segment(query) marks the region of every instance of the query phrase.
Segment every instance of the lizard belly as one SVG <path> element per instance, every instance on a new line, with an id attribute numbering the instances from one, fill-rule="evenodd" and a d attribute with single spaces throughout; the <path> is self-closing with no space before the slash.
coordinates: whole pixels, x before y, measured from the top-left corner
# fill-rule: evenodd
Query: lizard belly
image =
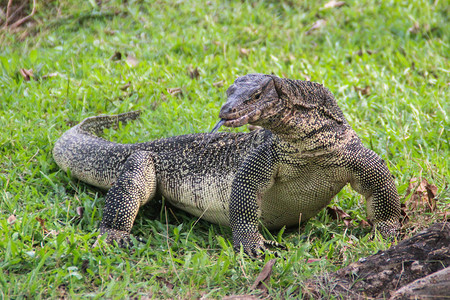
<path id="1" fill-rule="evenodd" d="M 286 226 L 294 226 L 315 216 L 321 210 L 328 205 L 334 196 L 345 186 L 347 182 L 339 172 L 334 172 L 331 175 L 329 170 L 326 172 L 320 169 L 315 170 L 302 170 L 291 174 L 295 174 L 295 177 L 288 177 L 284 176 L 276 179 L 273 185 L 262 195 L 260 204 L 261 212 L 261 222 L 269 229 L 277 229 Z"/>
<path id="2" fill-rule="evenodd" d="M 229 226 L 229 199 L 231 192 L 231 183 L 235 174 L 226 174 L 219 176 L 202 176 L 197 177 L 193 176 L 185 177 L 181 182 L 170 180 L 161 183 L 160 189 L 162 194 L 172 205 L 189 213 L 213 223 L 221 225 Z"/>

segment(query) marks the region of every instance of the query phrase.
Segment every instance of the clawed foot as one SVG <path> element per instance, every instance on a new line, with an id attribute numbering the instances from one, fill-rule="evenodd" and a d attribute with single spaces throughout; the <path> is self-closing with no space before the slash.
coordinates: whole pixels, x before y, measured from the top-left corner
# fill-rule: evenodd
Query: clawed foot
<path id="1" fill-rule="evenodd" d="M 268 253 L 273 253 L 275 257 L 279 257 L 278 253 L 270 251 L 268 248 L 276 247 L 282 250 L 286 250 L 286 247 L 282 245 L 277 242 L 264 239 L 264 238 L 259 232 L 254 235 L 246 234 L 245 238 L 241 236 L 237 237 L 236 238 L 234 234 L 234 247 L 236 252 L 240 252 L 240 248 L 242 245 L 244 253 L 248 255 L 252 258 L 259 258 Z"/>
<path id="2" fill-rule="evenodd" d="M 119 247 L 122 248 L 130 248 L 134 245 L 133 244 L 130 233 L 129 232 L 117 230 L 109 228 L 100 228 L 100 234 L 97 239 L 93 246 L 93 247 L 97 247 L 99 243 L 99 240 L 106 234 L 105 242 L 108 244 L 114 244 L 115 241 Z M 142 241 L 143 240 L 137 239 L 138 241 Z"/>
<path id="3" fill-rule="evenodd" d="M 399 238 L 400 238 L 400 232 L 401 224 L 398 222 L 394 221 L 388 222 L 390 221 L 383 221 L 376 223 L 375 229 L 380 232 L 383 237 L 384 238 L 388 240 L 393 241 Z"/>

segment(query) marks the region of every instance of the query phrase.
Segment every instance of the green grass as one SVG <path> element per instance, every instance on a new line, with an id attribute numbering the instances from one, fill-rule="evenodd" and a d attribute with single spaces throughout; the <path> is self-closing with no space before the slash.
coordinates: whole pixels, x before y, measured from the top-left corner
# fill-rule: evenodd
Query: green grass
<path id="1" fill-rule="evenodd" d="M 262 294 L 249 289 L 267 259 L 253 261 L 232 251 L 230 230 L 157 205 L 139 214 L 132 232 L 148 240 L 131 250 L 114 248 L 91 249 L 102 214 L 105 194 L 71 178 L 58 169 L 51 155 L 52 146 L 58 137 L 74 123 L 86 117 L 103 113 L 111 114 L 140 109 L 144 111 L 141 121 L 104 134 L 107 138 L 122 142 L 133 142 L 210 130 L 218 118 L 218 112 L 226 97 L 225 90 L 237 76 L 255 72 L 270 73 L 294 79 L 309 79 L 325 84 L 335 95 L 347 118 L 367 146 L 382 155 L 396 179 L 400 194 L 404 195 L 411 177 L 424 177 L 438 188 L 438 209 L 428 221 L 436 219 L 450 204 L 448 185 L 449 171 L 449 16 L 450 12 L 444 1 L 349 1 L 341 8 L 322 9 L 325 2 L 307 1 L 192 1 L 166 1 L 104 1 L 102 8 L 94 5 L 95 1 L 55 1 L 43 4 L 39 1 L 35 23 L 13 32 L 0 31 L 0 271 L 0 298 L 128 298 L 132 297 L 217 298 L 234 294 Z M 268 294 L 275 298 L 299 296 L 301 285 L 309 278 L 341 267 L 390 246 L 388 242 L 372 238 L 368 229 L 348 228 L 322 213 L 298 229 L 263 234 L 288 246 L 289 251 L 280 253 L 286 258 L 278 260 L 268 285 Z M 357 220 L 365 219 L 364 200 L 346 187 L 333 201 Z M 18 71 L 22 68 L 31 69 L 39 80 L 25 81 Z M 308 29 L 319 19 L 326 19 L 326 25 L 308 34 Z M 136 57 L 139 63 L 135 67 L 125 59 L 128 54 Z M 199 78 L 190 78 L 188 68 L 198 68 Z M 182 94 L 170 95 L 169 88 L 181 88 Z M 123 55 L 121 60 L 110 59 L 117 51 Z M 415 220 L 409 221 L 418 228 L 426 225 Z M 12 214 L 18 219 L 12 225 L 7 221 Z M 84 207 L 83 217 L 78 216 L 77 207 Z M 306 264 L 310 258 L 321 260 Z M 56 77 L 42 77 L 56 72 Z M 128 90 L 120 89 L 129 82 Z M 370 87 L 369 93 L 359 90 Z M 419 28 L 410 30 L 416 22 Z M 213 84 L 222 81 L 223 86 Z"/>

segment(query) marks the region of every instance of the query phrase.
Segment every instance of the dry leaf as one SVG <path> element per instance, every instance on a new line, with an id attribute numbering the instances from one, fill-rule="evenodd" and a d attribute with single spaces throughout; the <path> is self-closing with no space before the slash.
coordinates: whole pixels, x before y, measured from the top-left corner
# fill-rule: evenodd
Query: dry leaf
<path id="1" fill-rule="evenodd" d="M 418 22 L 414 22 L 414 24 L 408 29 L 408 33 L 409 32 L 412 34 L 416 34 L 420 32 L 420 26 Z"/>
<path id="2" fill-rule="evenodd" d="M 167 92 L 173 96 L 180 94 L 182 94 L 182 89 L 180 88 L 169 88 L 168 87 Z"/>
<path id="3" fill-rule="evenodd" d="M 346 4 L 345 3 L 344 1 L 337 1 L 333 0 L 331 1 L 330 1 L 324 5 L 324 8 L 331 8 L 340 7 Z"/>
<path id="4" fill-rule="evenodd" d="M 15 223 L 17 219 L 15 215 L 10 215 L 7 220 L 8 224 L 11 225 Z"/>
<path id="5" fill-rule="evenodd" d="M 131 86 L 131 82 L 128 82 L 128 83 L 120 87 L 121 90 L 124 91 L 126 90 Z"/>
<path id="6" fill-rule="evenodd" d="M 34 218 L 39 222 L 41 227 L 42 227 L 45 234 L 49 233 L 48 232 L 47 227 L 46 229 L 45 222 L 46 220 L 43 219 L 39 217 Z"/>
<path id="7" fill-rule="evenodd" d="M 222 80 L 217 82 L 216 82 L 212 84 L 214 87 L 223 87 L 224 85 L 224 81 Z"/>
<path id="8" fill-rule="evenodd" d="M 266 264 L 263 269 L 260 273 L 251 287 L 252 290 L 257 289 L 263 290 L 263 291 L 267 292 L 267 289 L 266 284 L 267 286 L 269 280 L 272 273 L 272 268 L 276 261 L 276 259 L 270 259 Z"/>
<path id="9" fill-rule="evenodd" d="M 365 96 L 366 95 L 370 95 L 370 86 L 366 86 L 363 88 L 359 88 L 361 87 L 354 86 L 355 91 L 361 93 L 361 95 Z"/>
<path id="10" fill-rule="evenodd" d="M 78 206 L 76 209 L 76 211 L 79 217 L 82 218 L 84 214 L 84 207 Z"/>
<path id="11" fill-rule="evenodd" d="M 346 227 L 350 227 L 352 222 L 352 219 L 350 215 L 349 215 L 341 209 L 335 206 L 331 207 L 327 207 L 327 212 L 331 217 L 332 219 L 343 220 L 344 223 Z"/>
<path id="12" fill-rule="evenodd" d="M 139 62 L 136 57 L 135 57 L 132 55 L 127 55 L 126 61 L 129 66 L 133 67 L 137 66 Z"/>
<path id="13" fill-rule="evenodd" d="M 364 220 L 360 220 L 359 222 L 359 226 L 363 228 L 371 228 L 372 226 L 368 221 Z"/>
<path id="14" fill-rule="evenodd" d="M 322 19 L 317 20 L 313 25 L 312 25 L 310 29 L 305 32 L 306 35 L 308 35 L 312 33 L 313 31 L 325 26 L 326 24 L 326 20 Z"/>
<path id="15" fill-rule="evenodd" d="M 26 81 L 30 81 L 30 79 L 34 77 L 33 72 L 33 70 L 31 69 L 28 70 L 23 68 L 21 70 L 20 68 L 20 73 L 24 78 Z"/>
<path id="16" fill-rule="evenodd" d="M 240 55 L 244 56 L 248 56 L 250 52 L 250 51 L 249 49 L 241 48 L 239 50 Z"/>
<path id="17" fill-rule="evenodd" d="M 45 220 L 39 217 L 34 218 L 40 223 L 41 227 L 45 227 Z"/>
<path id="18" fill-rule="evenodd" d="M 403 224 L 407 224 L 409 221 L 409 217 L 407 213 L 407 209 L 405 204 L 403 203 L 401 203 L 401 211 L 400 222 L 403 226 Z"/>
<path id="19" fill-rule="evenodd" d="M 197 67 L 193 68 L 191 67 L 193 66 L 189 66 L 188 69 L 188 73 L 190 78 L 193 79 L 198 79 L 200 75 L 199 71 Z"/>
<path id="20" fill-rule="evenodd" d="M 420 178 L 418 179 L 414 177 L 410 179 L 409 187 L 408 185 L 405 197 L 407 197 L 412 191 L 412 195 L 408 202 L 410 210 L 417 210 L 422 208 L 426 211 L 435 211 L 436 207 L 436 202 L 437 188 L 435 185 L 429 184 L 425 178 Z"/>

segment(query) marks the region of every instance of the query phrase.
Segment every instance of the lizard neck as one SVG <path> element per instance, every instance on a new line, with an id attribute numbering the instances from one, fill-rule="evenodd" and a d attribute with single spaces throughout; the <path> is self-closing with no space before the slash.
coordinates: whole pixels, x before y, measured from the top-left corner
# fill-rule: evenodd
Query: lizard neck
<path id="1" fill-rule="evenodd" d="M 265 120 L 264 124 L 259 124 L 273 133 L 283 151 L 290 149 L 289 152 L 301 153 L 305 155 L 317 155 L 334 151 L 351 139 L 357 138 L 356 134 L 346 121 L 339 123 L 330 118 L 325 118 L 320 110 L 302 109 L 295 109 L 291 107 L 285 106 L 274 116 Z"/>

